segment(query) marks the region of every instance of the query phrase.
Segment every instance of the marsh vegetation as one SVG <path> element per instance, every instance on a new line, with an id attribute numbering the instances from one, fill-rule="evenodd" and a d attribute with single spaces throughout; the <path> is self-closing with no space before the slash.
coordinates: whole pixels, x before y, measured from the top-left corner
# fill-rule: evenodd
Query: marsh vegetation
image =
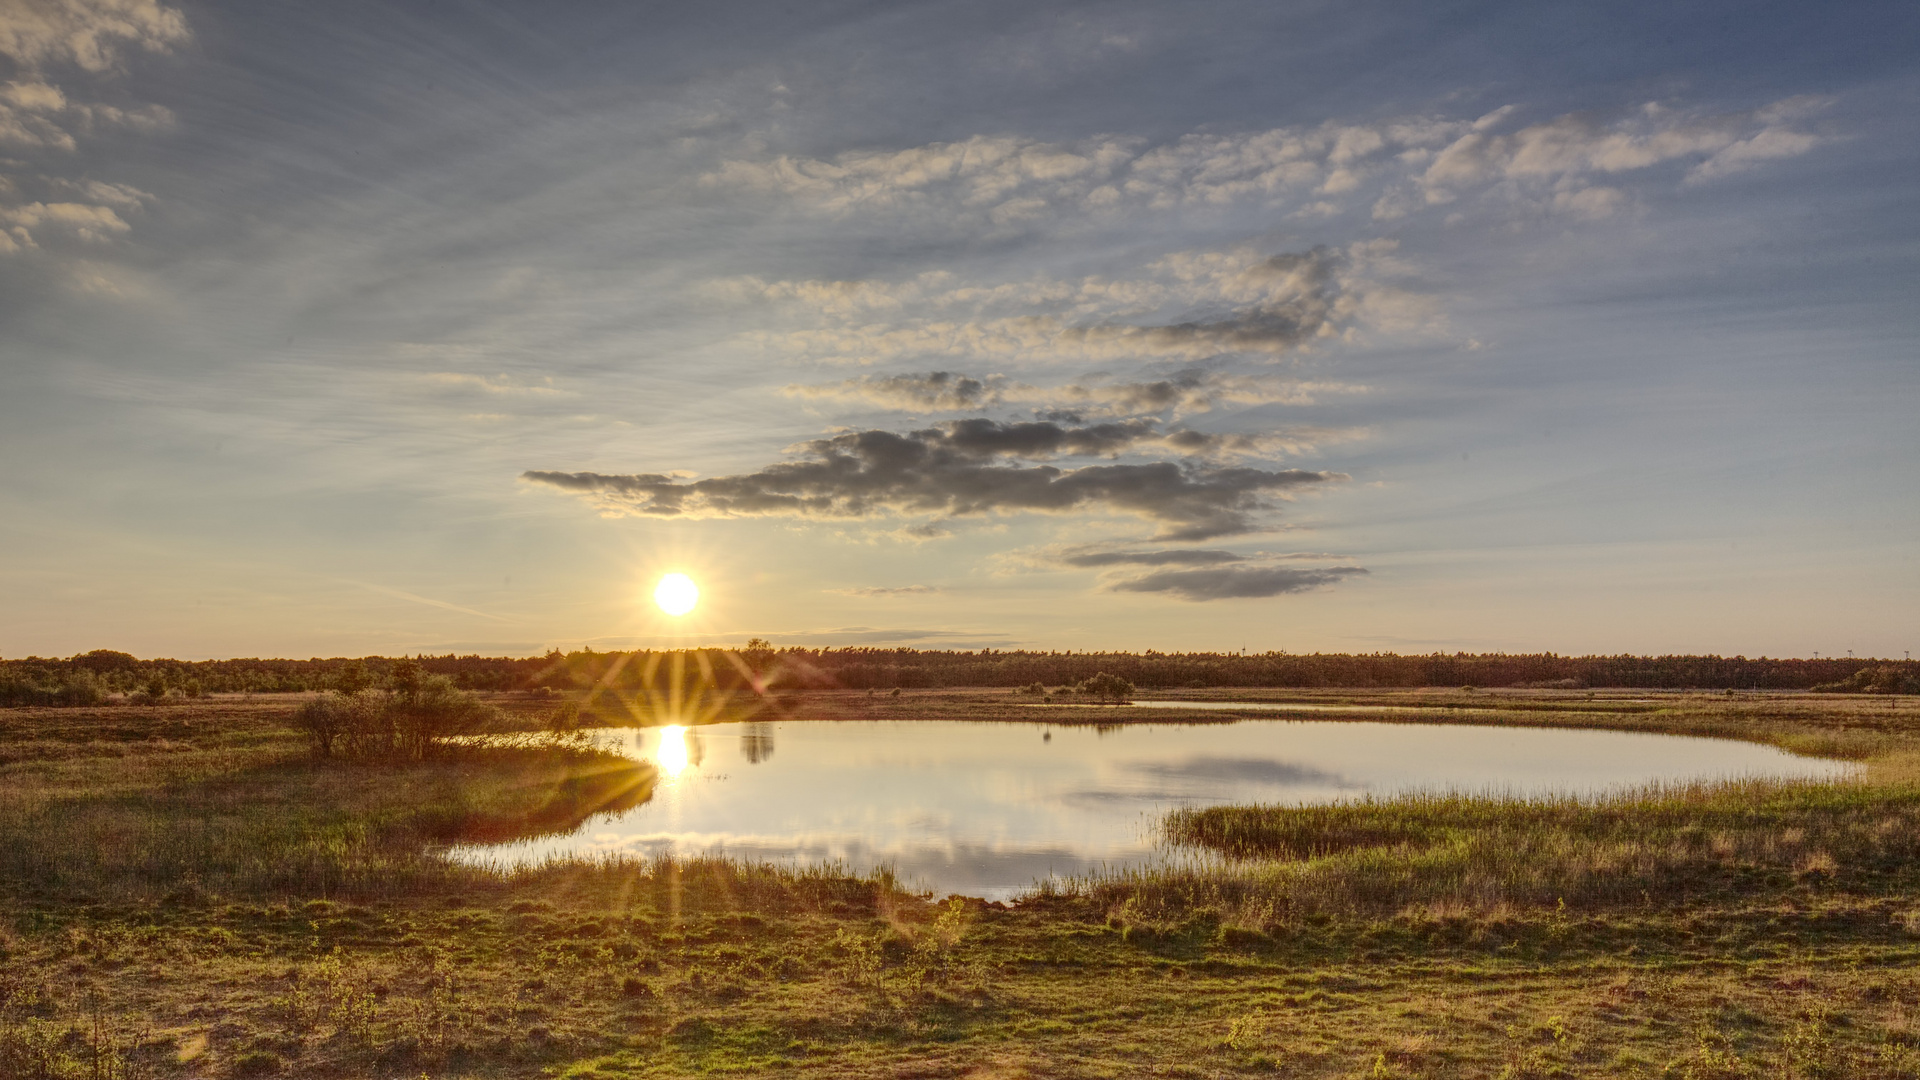
<path id="1" fill-rule="evenodd" d="M 1864 698 L 1666 696 L 1608 713 L 1577 694 L 1543 694 L 1525 722 L 1722 734 L 1851 757 L 1866 766 L 1856 782 L 1675 787 L 1613 800 L 1417 798 L 1309 808 L 1220 808 L 1169 818 L 1168 834 L 1214 862 L 1180 871 L 1089 878 L 1006 905 L 915 896 L 885 873 L 781 870 L 720 860 L 568 862 L 509 871 L 457 864 L 441 853 L 455 839 L 552 829 L 645 792 L 649 771 L 553 732 L 551 703 L 499 698 L 485 738 L 424 755 L 319 756 L 297 722 L 298 702 L 13 709 L 0 717 L 0 1076 L 624 1076 L 775 1072 L 840 1076 L 1916 1076 L 1920 1061 L 1920 866 L 1916 864 L 1918 711 Z M 999 694 L 811 695 L 790 711 L 799 717 L 889 713 L 977 719 L 1006 713 Z M 1087 722 L 1113 723 L 1111 706 L 1086 706 Z"/>

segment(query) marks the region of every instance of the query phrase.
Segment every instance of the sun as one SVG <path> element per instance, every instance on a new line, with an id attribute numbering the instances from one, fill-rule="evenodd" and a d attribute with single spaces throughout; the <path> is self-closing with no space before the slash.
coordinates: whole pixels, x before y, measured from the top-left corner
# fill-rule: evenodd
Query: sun
<path id="1" fill-rule="evenodd" d="M 664 575 L 655 588 L 653 598 L 662 611 L 671 616 L 677 617 L 685 615 L 694 609 L 699 599 L 699 588 L 691 578 L 685 574 L 676 572 Z"/>

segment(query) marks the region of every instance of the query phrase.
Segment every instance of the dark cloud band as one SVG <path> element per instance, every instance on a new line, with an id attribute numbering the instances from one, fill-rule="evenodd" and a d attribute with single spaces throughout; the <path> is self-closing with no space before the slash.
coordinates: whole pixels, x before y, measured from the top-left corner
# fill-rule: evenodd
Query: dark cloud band
<path id="1" fill-rule="evenodd" d="M 981 419 L 903 434 L 877 430 L 846 432 L 797 446 L 798 460 L 777 463 L 752 473 L 685 481 L 663 474 L 616 474 L 528 471 L 522 479 L 588 496 L 605 510 L 639 516 L 700 518 L 770 516 L 834 519 L 866 519 L 899 514 L 954 516 L 1012 513 L 1118 512 L 1137 515 L 1161 524 L 1163 538 L 1195 540 L 1250 531 L 1272 495 L 1346 479 L 1342 473 L 1213 466 L 1194 462 L 1113 463 L 1066 469 L 1054 465 L 1018 463 L 1019 458 L 1118 452 L 1154 434 L 1150 426 L 1115 424 L 1072 429 L 1045 423 L 1003 425 Z"/>
<path id="2" fill-rule="evenodd" d="M 1191 601 L 1204 601 L 1243 598 L 1262 598 L 1307 591 L 1335 584 L 1347 577 L 1369 573 L 1361 567 L 1304 568 L 1230 565 L 1199 568 L 1161 570 L 1136 578 L 1109 583 L 1108 591 L 1164 593 Z"/>

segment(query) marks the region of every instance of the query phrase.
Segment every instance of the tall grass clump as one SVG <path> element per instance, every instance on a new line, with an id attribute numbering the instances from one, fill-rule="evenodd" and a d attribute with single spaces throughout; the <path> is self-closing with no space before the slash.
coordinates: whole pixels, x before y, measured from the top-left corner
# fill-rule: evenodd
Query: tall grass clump
<path id="1" fill-rule="evenodd" d="M 1894 895 L 1920 884 L 1920 785 L 1910 782 L 1876 784 L 1739 781 L 1655 787 L 1613 798 L 1558 797 L 1519 799 L 1447 794 L 1364 800 L 1317 806 L 1243 806 L 1176 810 L 1163 823 L 1172 858 L 1158 867 L 1107 874 L 1081 883 L 1078 889 L 1112 906 L 1164 914 L 1208 910 L 1265 925 L 1312 915 L 1376 918 L 1410 910 L 1481 911 L 1514 909 L 1673 909 L 1697 900 L 1836 888 L 1854 895 Z"/>
<path id="2" fill-rule="evenodd" d="M 499 874 L 447 858 L 449 844 L 511 840 L 569 831 L 595 814 L 624 811 L 651 799 L 656 773 L 650 765 L 582 743 L 526 741 L 475 740 L 425 760 L 393 760 L 371 768 L 364 762 L 283 752 L 179 751 L 166 755 L 164 770 L 127 772 L 130 783 L 78 788 L 60 779 L 0 787 L 0 895 L 40 900 L 173 901 L 193 905 L 220 896 L 396 896 L 489 890 L 505 883 Z M 124 759 L 98 759 L 108 769 Z"/>

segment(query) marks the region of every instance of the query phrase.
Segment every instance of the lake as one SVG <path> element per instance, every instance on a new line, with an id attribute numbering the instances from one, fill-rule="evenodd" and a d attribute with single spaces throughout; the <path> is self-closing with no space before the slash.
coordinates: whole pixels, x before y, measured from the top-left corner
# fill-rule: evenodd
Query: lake
<path id="1" fill-rule="evenodd" d="M 856 872 L 891 863 L 903 883 L 934 891 L 1003 899 L 1028 891 L 1040 881 L 1155 860 L 1158 819 L 1169 808 L 1238 803 L 1310 803 L 1421 791 L 1594 794 L 1651 783 L 1737 777 L 1836 778 L 1854 767 L 1737 741 L 1609 731 L 1378 722 L 1252 718 L 1212 723 L 1149 722 L 1096 728 L 1035 722 L 849 721 L 758 722 L 600 731 L 602 745 L 654 763 L 660 772 L 653 798 L 639 808 L 590 820 L 568 835 L 514 843 L 458 847 L 453 854 L 464 861 L 524 864 L 559 856 L 709 854 L 790 864 L 840 862 Z"/>

